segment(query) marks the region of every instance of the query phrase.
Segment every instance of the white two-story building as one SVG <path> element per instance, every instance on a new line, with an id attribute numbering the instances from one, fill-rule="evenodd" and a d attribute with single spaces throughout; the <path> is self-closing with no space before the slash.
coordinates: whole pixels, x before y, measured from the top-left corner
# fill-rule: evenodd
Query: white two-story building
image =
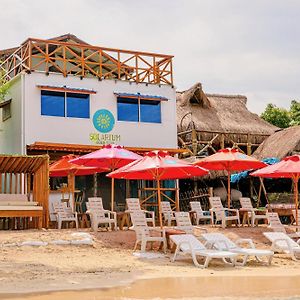
<path id="1" fill-rule="evenodd" d="M 176 113 L 176 97 L 173 83 L 172 56 L 127 50 L 113 49 L 89 45 L 70 33 L 50 40 L 43 40 L 30 38 L 15 48 L 0 51 L 0 75 L 8 81 L 9 89 L 5 99 L 0 104 L 0 153 L 38 154 L 49 153 L 51 161 L 66 153 L 83 154 L 97 149 L 101 145 L 111 143 L 119 144 L 139 152 L 155 148 L 160 148 L 175 152 L 177 148 Z"/>

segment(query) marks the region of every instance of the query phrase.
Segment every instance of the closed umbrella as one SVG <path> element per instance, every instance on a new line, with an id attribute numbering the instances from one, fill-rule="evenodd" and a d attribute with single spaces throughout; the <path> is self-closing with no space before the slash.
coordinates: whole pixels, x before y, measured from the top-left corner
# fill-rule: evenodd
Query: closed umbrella
<path id="1" fill-rule="evenodd" d="M 165 151 L 152 151 L 147 153 L 144 157 L 129 164 L 115 171 L 108 174 L 107 176 L 112 178 L 144 180 L 152 180 L 156 181 L 157 185 L 158 202 L 159 218 L 160 225 L 162 226 L 162 217 L 160 208 L 161 198 L 161 193 L 160 180 L 189 178 L 191 177 L 202 176 L 208 174 L 208 171 L 203 168 L 196 166 L 192 164 L 176 158 L 169 155 L 169 153 Z"/>
<path id="2" fill-rule="evenodd" d="M 220 149 L 217 153 L 194 162 L 194 164 L 200 166 L 209 170 L 226 170 L 228 174 L 228 190 L 227 194 L 228 208 L 230 208 L 230 174 L 234 171 L 239 171 L 262 168 L 266 166 L 266 164 L 250 156 L 244 154 L 235 149 L 229 148 L 224 149 Z"/>
<path id="3" fill-rule="evenodd" d="M 118 145 L 112 145 L 108 144 L 110 145 L 106 145 L 101 149 L 85 155 L 79 157 L 71 161 L 72 163 L 88 167 L 93 167 L 104 168 L 108 170 L 108 171 L 112 171 L 140 158 L 141 156 L 131 151 L 127 150 L 123 147 Z M 112 178 L 111 193 L 111 210 L 114 211 L 114 178 Z"/>
<path id="4" fill-rule="evenodd" d="M 300 175 L 300 155 L 294 155 L 285 158 L 279 162 L 273 165 L 271 165 L 256 171 L 250 174 L 250 175 L 268 178 L 290 178 L 293 180 L 294 186 L 294 197 L 296 212 L 296 224 L 298 227 L 298 205 L 299 207 L 298 200 L 298 183 Z"/>

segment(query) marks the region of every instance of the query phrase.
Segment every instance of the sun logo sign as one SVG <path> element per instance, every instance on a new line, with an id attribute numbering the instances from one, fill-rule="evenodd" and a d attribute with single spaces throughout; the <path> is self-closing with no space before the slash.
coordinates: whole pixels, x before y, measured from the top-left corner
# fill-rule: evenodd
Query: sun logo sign
<path id="1" fill-rule="evenodd" d="M 110 111 L 105 109 L 101 109 L 96 111 L 93 117 L 93 124 L 96 129 L 100 132 L 102 133 L 106 133 L 110 132 L 113 128 L 115 123 L 115 119 L 113 115 Z"/>

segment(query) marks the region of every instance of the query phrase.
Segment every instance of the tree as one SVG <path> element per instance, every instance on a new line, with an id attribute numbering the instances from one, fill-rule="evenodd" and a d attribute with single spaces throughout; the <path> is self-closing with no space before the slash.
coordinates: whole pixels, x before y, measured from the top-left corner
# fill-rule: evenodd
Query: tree
<path id="1" fill-rule="evenodd" d="M 5 71 L 1 69 L 0 70 L 0 102 L 4 100 L 6 95 L 7 95 L 9 87 L 9 84 L 5 76 Z M 0 64 L 1 66 L 1 62 L 0 60 Z"/>
<path id="2" fill-rule="evenodd" d="M 292 126 L 296 125 L 300 125 L 300 102 L 296 101 L 297 100 L 293 100 L 291 101 L 290 110 L 290 116 L 291 120 L 290 125 Z"/>
<path id="3" fill-rule="evenodd" d="M 292 120 L 291 121 L 290 113 L 286 109 L 280 108 L 273 104 L 269 103 L 266 108 L 264 112 L 261 114 L 261 118 L 270 123 L 276 126 L 281 128 L 285 128 L 289 127 Z"/>

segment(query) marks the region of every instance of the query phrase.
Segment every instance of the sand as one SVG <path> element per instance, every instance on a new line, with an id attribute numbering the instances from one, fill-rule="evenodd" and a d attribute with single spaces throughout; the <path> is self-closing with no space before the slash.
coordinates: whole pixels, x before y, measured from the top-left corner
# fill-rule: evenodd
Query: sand
<path id="1" fill-rule="evenodd" d="M 234 267 L 226 266 L 220 261 L 212 261 L 208 269 L 201 269 L 195 268 L 190 258 L 184 259 L 174 263 L 170 262 L 171 253 L 152 259 L 142 259 L 134 256 L 132 251 L 136 235 L 131 231 L 104 232 L 92 233 L 87 229 L 82 231 L 91 233 L 94 239 L 94 246 L 56 245 L 50 245 L 37 247 L 31 246 L 15 247 L 0 247 L 0 299 L 7 299 L 13 297 L 17 299 L 24 299 L 26 293 L 37 293 L 53 291 L 92 289 L 106 288 L 116 286 L 128 286 L 135 291 L 136 295 L 141 292 L 145 298 L 147 294 L 145 288 L 137 285 L 141 285 L 142 280 L 153 280 L 147 282 L 146 286 L 158 286 L 157 282 L 166 282 L 161 286 L 180 286 L 176 280 L 180 279 L 183 287 L 187 285 L 186 278 L 191 278 L 191 289 L 196 285 L 200 287 L 199 279 L 206 281 L 205 296 L 231 296 L 229 292 L 234 287 L 245 290 L 244 286 L 261 286 L 262 291 L 266 287 L 267 295 L 275 295 L 269 293 L 272 287 L 280 292 L 280 296 L 289 296 L 300 295 L 300 288 L 294 290 L 288 285 L 300 282 L 300 262 L 295 262 L 283 254 L 275 254 L 271 267 L 260 263 L 253 259 L 244 267 Z M 76 230 L 66 230 L 20 231 L 1 231 L 0 236 L 0 244 L 17 243 L 30 240 L 49 241 L 60 239 L 70 239 L 70 234 Z M 224 229 L 207 226 L 210 231 L 219 231 L 234 239 L 241 238 L 252 238 L 257 247 L 267 249 L 271 246 L 261 233 L 268 230 L 265 226 L 254 228 L 245 227 Z M 62 299 L 78 299 L 73 295 L 63 294 Z M 289 287 L 290 293 L 280 287 L 278 282 L 285 282 L 284 286 Z M 113 293 L 124 295 L 124 288 L 115 289 Z M 50 298 L 33 298 L 27 299 L 61 299 L 52 295 Z M 90 294 L 90 298 L 84 297 L 80 299 L 98 299 L 95 295 Z M 221 282 L 224 290 L 216 289 L 216 285 Z M 248 296 L 248 292 L 244 294 L 239 293 L 234 296 Z M 104 294 L 100 299 L 106 299 Z M 166 283 L 171 278 L 172 282 Z"/>

